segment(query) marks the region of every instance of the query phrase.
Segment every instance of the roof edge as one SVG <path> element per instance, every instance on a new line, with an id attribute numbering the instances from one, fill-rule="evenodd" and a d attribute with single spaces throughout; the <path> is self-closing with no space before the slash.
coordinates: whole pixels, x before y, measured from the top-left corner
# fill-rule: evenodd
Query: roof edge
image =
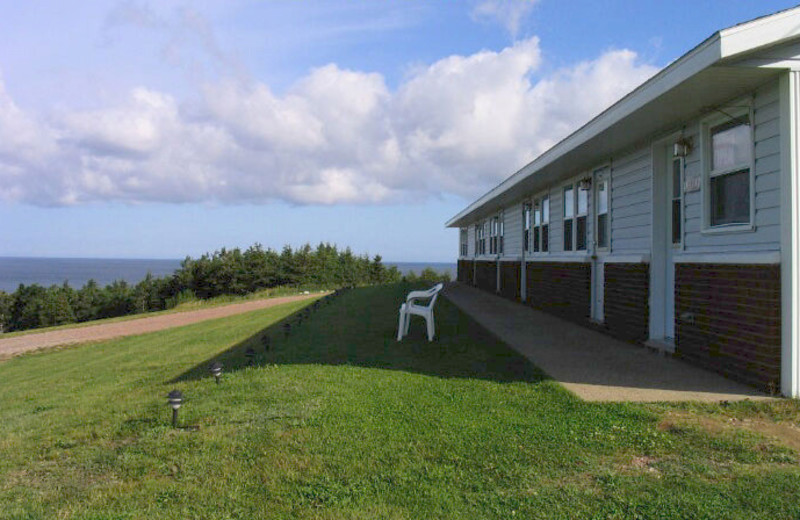
<path id="1" fill-rule="evenodd" d="M 722 60 L 797 37 L 797 18 L 800 13 L 800 7 L 796 6 L 717 31 L 606 109 L 477 199 L 447 221 L 445 227 L 460 227 L 465 219 L 479 210 L 492 200 L 501 195 L 531 175 L 565 155 L 578 146 L 597 136 L 622 119 L 650 103 L 665 93 L 696 74 Z"/>
<path id="2" fill-rule="evenodd" d="M 446 227 L 456 227 L 458 221 L 482 206 L 487 202 L 515 185 L 524 178 L 557 159 L 581 143 L 599 134 L 610 126 L 698 72 L 717 62 L 721 58 L 720 32 L 718 31 L 664 68 L 616 102 L 573 132 L 476 200 L 466 208 L 447 221 Z"/>

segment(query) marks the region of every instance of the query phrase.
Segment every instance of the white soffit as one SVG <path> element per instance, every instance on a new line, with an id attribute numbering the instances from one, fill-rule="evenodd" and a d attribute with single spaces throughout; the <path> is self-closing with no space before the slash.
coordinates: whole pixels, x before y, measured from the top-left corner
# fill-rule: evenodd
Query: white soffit
<path id="1" fill-rule="evenodd" d="M 737 96 L 752 90 L 777 74 L 776 70 L 738 65 L 729 67 L 719 66 L 720 61 L 732 62 L 735 58 L 800 37 L 800 8 L 796 7 L 719 31 L 645 82 L 616 103 L 471 204 L 448 221 L 446 227 L 459 227 L 480 219 L 535 190 L 564 177 L 580 174 L 583 169 L 592 167 L 608 159 L 608 155 L 645 142 L 650 138 Z"/>

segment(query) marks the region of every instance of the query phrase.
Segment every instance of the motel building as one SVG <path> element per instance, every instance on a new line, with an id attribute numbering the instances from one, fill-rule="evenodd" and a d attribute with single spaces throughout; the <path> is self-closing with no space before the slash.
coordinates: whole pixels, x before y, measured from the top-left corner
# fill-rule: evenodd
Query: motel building
<path id="1" fill-rule="evenodd" d="M 769 392 L 800 398 L 800 22 L 799 7 L 720 30 L 454 216 L 446 226 L 459 229 L 458 281 L 563 317 L 578 326 L 596 327 L 614 336 L 659 350 Z"/>

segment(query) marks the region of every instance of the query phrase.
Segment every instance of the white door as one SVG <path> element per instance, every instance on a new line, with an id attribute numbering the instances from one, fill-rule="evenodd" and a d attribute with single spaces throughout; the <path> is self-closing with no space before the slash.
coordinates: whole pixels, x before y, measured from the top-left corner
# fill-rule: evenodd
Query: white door
<path id="1" fill-rule="evenodd" d="M 610 220 L 609 216 L 610 188 L 608 168 L 594 171 L 593 178 L 593 196 L 592 200 L 593 212 L 593 220 L 592 224 L 593 234 L 592 295 L 592 319 L 601 324 L 604 320 L 604 265 L 603 260 L 610 249 Z"/>
<path id="2" fill-rule="evenodd" d="M 666 191 L 666 224 L 665 228 L 666 236 L 664 242 L 666 247 L 665 256 L 665 275 L 664 308 L 665 319 L 664 328 L 665 340 L 672 341 L 675 335 L 675 273 L 674 252 L 682 247 L 683 225 L 682 184 L 683 159 L 679 157 L 674 157 L 668 149 L 666 170 L 667 176 Z"/>

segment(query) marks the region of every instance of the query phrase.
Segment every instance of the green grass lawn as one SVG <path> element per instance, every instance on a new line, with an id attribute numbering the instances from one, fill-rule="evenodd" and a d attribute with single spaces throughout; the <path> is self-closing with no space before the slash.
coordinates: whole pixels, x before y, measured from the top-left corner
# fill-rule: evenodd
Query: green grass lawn
<path id="1" fill-rule="evenodd" d="M 186 312 L 257 300 L 299 295 L 305 291 L 294 287 L 276 287 L 278 288 L 265 289 L 244 295 L 224 295 L 207 299 L 194 299 L 181 303 L 174 307 L 166 310 L 132 314 L 110 318 L 99 319 L 76 323 L 30 329 L 19 331 L 0 333 L 0 339 L 50 331 L 85 327 L 102 324 L 120 322 L 168 314 Z M 328 292 L 313 288 L 311 292 Z"/>
<path id="2" fill-rule="evenodd" d="M 355 289 L 315 312 L 284 339 L 282 322 L 311 304 L 305 301 L 157 333 L 49 352 L 34 353 L 0 363 L 0 518 L 226 518 L 498 518 L 797 518 L 800 514 L 800 468 L 796 451 L 752 429 L 729 425 L 762 423 L 786 427 L 800 423 L 800 406 L 794 401 L 716 405 L 597 404 L 581 402 L 463 315 L 444 298 L 437 303 L 439 341 L 425 342 L 421 320 L 413 324 L 409 339 L 395 343 L 397 309 L 408 286 Z M 175 387 L 186 396 L 178 430 L 172 428 L 165 395 Z M 221 385 L 215 385 L 206 368 L 215 359 L 226 365 Z M 258 352 L 254 367 L 246 366 L 244 352 L 250 346 Z M 273 341 L 265 352 L 261 339 L 267 333 Z"/>

